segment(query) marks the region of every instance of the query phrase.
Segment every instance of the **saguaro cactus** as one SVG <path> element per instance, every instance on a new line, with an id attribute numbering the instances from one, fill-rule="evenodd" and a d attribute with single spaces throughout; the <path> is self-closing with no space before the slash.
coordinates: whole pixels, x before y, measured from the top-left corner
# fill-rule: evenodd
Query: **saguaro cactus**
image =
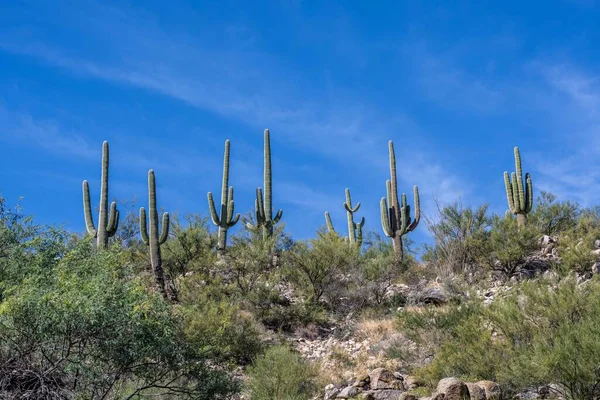
<path id="1" fill-rule="evenodd" d="M 262 228 L 262 233 L 264 238 L 271 237 L 273 233 L 273 228 L 280 220 L 283 212 L 280 208 L 273 219 L 272 212 L 272 177 L 271 162 L 270 139 L 270 134 L 268 129 L 265 129 L 264 134 L 264 189 L 265 187 L 264 199 L 260 186 L 256 191 L 255 209 L 256 219 L 256 226 L 246 220 L 244 221 L 248 229 L 252 231 L 258 231 L 259 228 Z"/>
<path id="2" fill-rule="evenodd" d="M 362 218 L 360 223 L 356 224 L 353 219 L 353 214 L 359 210 L 360 206 L 360 202 L 355 205 L 357 206 L 352 207 L 350 192 L 347 187 L 345 190 L 346 197 L 346 201 L 342 204 L 346 210 L 348 223 L 348 240 L 351 244 L 355 243 L 359 246 L 363 245 L 362 244 L 362 229 L 364 225 L 365 221 L 364 217 Z M 327 227 L 329 232 L 336 233 L 331 220 L 329 213 L 325 211 L 325 216 Z"/>
<path id="3" fill-rule="evenodd" d="M 347 214 L 349 237 L 349 243 L 357 243 L 360 247 L 362 244 L 362 228 L 365 222 L 364 216 L 361 220 L 359 224 L 356 224 L 353 219 L 353 214 L 359 210 L 361 204 L 359 201 L 353 209 L 352 204 L 350 191 L 347 187 L 345 190 L 346 200 L 343 205 L 346 210 Z"/>
<path id="4" fill-rule="evenodd" d="M 156 201 L 156 187 L 154 171 L 151 169 L 148 173 L 149 209 L 149 219 L 150 227 L 148 232 L 146 217 L 146 211 L 142 206 L 140 209 L 140 231 L 143 242 L 149 247 L 150 253 L 151 263 L 154 275 L 154 284 L 156 289 L 166 298 L 164 271 L 163 272 L 160 246 L 165 243 L 168 237 L 169 229 L 169 215 L 166 211 L 163 215 L 162 224 L 162 228 L 159 237 L 158 216 Z"/>
<path id="5" fill-rule="evenodd" d="M 217 250 L 220 252 L 224 252 L 226 248 L 227 234 L 228 229 L 236 224 L 240 217 L 239 213 L 234 216 L 234 194 L 233 187 L 228 187 L 229 177 L 230 140 L 225 140 L 225 146 L 223 172 L 222 182 L 221 203 L 220 218 L 217 214 L 213 198 L 212 193 L 208 192 L 207 197 L 212 220 L 215 225 L 219 226 Z"/>
<path id="6" fill-rule="evenodd" d="M 525 183 L 523 180 L 520 153 L 518 147 L 514 147 L 514 152 L 516 168 L 516 172 L 512 172 L 510 179 L 508 172 L 504 171 L 504 178 L 509 208 L 510 212 L 516 215 L 519 226 L 524 226 L 526 222 L 526 215 L 532 210 L 533 202 L 533 190 L 531 178 L 529 173 L 525 173 Z"/>
<path id="7" fill-rule="evenodd" d="M 114 236 L 117 230 L 119 219 L 119 212 L 116 207 L 116 202 L 112 202 L 110 208 L 110 213 L 108 207 L 108 185 L 109 163 L 109 146 L 107 141 L 103 141 L 102 164 L 101 183 L 100 206 L 98 224 L 98 228 L 95 228 L 91 208 L 89 186 L 88 181 L 84 180 L 82 185 L 83 193 L 84 216 L 86 224 L 87 232 L 92 236 L 97 239 L 97 247 L 103 249 L 108 246 L 108 238 Z"/>
<path id="8" fill-rule="evenodd" d="M 414 230 L 417 226 L 420 220 L 420 203 L 418 187 L 414 185 L 414 192 L 415 214 L 414 218 L 411 222 L 410 207 L 407 203 L 406 195 L 403 193 L 401 197 L 401 202 L 399 203 L 398 199 L 396 169 L 396 161 L 393 143 L 390 139 L 389 144 L 389 155 L 391 179 L 386 181 L 387 197 L 383 197 L 380 202 L 382 227 L 386 236 L 391 237 L 393 241 L 393 245 L 396 255 L 399 260 L 403 260 L 403 249 L 402 236 Z"/>

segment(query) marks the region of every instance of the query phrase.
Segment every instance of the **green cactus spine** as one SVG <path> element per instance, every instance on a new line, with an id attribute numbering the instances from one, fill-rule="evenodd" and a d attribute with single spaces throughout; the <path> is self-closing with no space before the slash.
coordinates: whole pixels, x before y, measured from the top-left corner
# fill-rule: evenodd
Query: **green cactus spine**
<path id="1" fill-rule="evenodd" d="M 159 236 L 158 215 L 156 203 L 156 187 L 154 171 L 151 169 L 148 174 L 149 210 L 149 219 L 150 227 L 148 232 L 146 216 L 146 211 L 142 206 L 140 209 L 140 231 L 143 242 L 149 247 L 152 269 L 153 269 L 155 290 L 158 290 L 166 299 L 165 281 L 161 255 L 160 246 L 165 243 L 168 237 L 169 229 L 169 215 L 166 211 L 163 215 L 161 232 Z"/>
<path id="2" fill-rule="evenodd" d="M 386 181 L 387 197 L 383 197 L 380 202 L 382 227 L 386 236 L 391 237 L 393 241 L 393 245 L 396 255 L 399 260 L 403 260 L 403 249 L 402 236 L 414 230 L 417 226 L 420 220 L 420 203 L 418 187 L 414 185 L 414 192 L 415 214 L 414 218 L 411 222 L 410 207 L 407 203 L 406 194 L 402 194 L 400 204 L 398 200 L 396 166 L 396 161 L 393 143 L 390 139 L 389 144 L 389 156 L 391 179 Z"/>
<path id="3" fill-rule="evenodd" d="M 272 212 L 272 176 L 271 161 L 270 138 L 270 133 L 267 128 L 264 132 L 264 186 L 265 190 L 264 199 L 261 187 L 257 188 L 256 193 L 255 205 L 256 223 L 255 225 L 245 220 L 246 226 L 249 230 L 257 232 L 261 227 L 264 238 L 271 237 L 273 233 L 273 228 L 281 219 L 283 211 L 280 208 L 273 219 Z"/>
<path id="4" fill-rule="evenodd" d="M 356 204 L 353 208 L 350 194 L 350 190 L 346 187 L 345 192 L 346 196 L 346 200 L 343 204 L 347 214 L 348 228 L 349 235 L 348 238 L 349 243 L 353 244 L 356 243 L 360 247 L 362 244 L 363 237 L 362 236 L 362 228 L 364 227 L 365 221 L 364 216 L 361 220 L 359 224 L 355 223 L 353 219 L 353 214 L 359 210 L 360 206 L 360 202 Z M 325 211 L 325 217 L 328 230 L 331 233 L 336 233 L 332 223 L 329 213 Z"/>
<path id="5" fill-rule="evenodd" d="M 524 226 L 526 222 L 526 215 L 532 210 L 533 202 L 533 190 L 531 178 L 529 173 L 525 173 L 525 180 L 523 182 L 521 160 L 520 153 L 518 147 L 514 147 L 514 152 L 516 168 L 516 172 L 512 172 L 510 179 L 508 172 L 504 171 L 504 179 L 506 190 L 509 210 L 512 214 L 516 215 L 519 226 Z"/>
<path id="6" fill-rule="evenodd" d="M 229 170 L 230 148 L 230 141 L 226 139 L 225 146 L 223 172 L 222 182 L 221 203 L 220 218 L 217 213 L 214 202 L 213 197 L 211 192 L 208 192 L 207 197 L 212 220 L 215 225 L 219 226 L 218 233 L 218 239 L 217 250 L 220 252 L 224 252 L 226 248 L 227 238 L 227 232 L 229 228 L 234 226 L 238 222 L 240 215 L 236 214 L 234 218 L 234 194 L 233 187 L 229 187 Z"/>
<path id="7" fill-rule="evenodd" d="M 83 193 L 84 214 L 87 232 L 92 236 L 97 239 L 97 247 L 103 249 L 107 248 L 109 237 L 114 236 L 117 230 L 119 219 L 119 212 L 116 207 L 116 202 L 112 202 L 110 206 L 110 213 L 108 206 L 108 192 L 109 162 L 109 146 L 107 141 L 103 141 L 101 183 L 100 206 L 99 214 L 98 225 L 97 230 L 94 224 L 91 207 L 89 185 L 87 180 L 84 180 L 82 185 Z"/>

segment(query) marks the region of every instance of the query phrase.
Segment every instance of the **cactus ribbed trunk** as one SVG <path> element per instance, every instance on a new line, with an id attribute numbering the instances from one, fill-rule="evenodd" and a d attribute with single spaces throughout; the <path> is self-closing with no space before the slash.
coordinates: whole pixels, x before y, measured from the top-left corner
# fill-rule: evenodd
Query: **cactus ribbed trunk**
<path id="1" fill-rule="evenodd" d="M 154 284 L 155 290 L 159 291 L 164 298 L 167 298 L 165 283 L 164 272 L 162 266 L 162 259 L 160 246 L 165 243 L 168 237 L 169 225 L 169 214 L 164 212 L 163 216 L 162 231 L 159 237 L 159 231 L 158 214 L 156 202 L 156 187 L 154 171 L 150 170 L 148 173 L 149 213 L 148 217 L 150 226 L 148 232 L 146 218 L 146 212 L 144 208 L 140 208 L 140 230 L 143 242 L 149 247 L 150 257 L 154 278 Z"/>
<path id="2" fill-rule="evenodd" d="M 516 172 L 512 172 L 510 175 L 505 170 L 504 175 L 504 180 L 506 191 L 509 210 L 512 214 L 516 215 L 519 227 L 524 227 L 527 219 L 526 215 L 532 210 L 533 202 L 533 192 L 532 181 L 529 173 L 525 173 L 525 178 L 523 181 L 521 159 L 518 147 L 514 147 L 515 167 Z"/>
<path id="3" fill-rule="evenodd" d="M 230 153 L 230 141 L 226 139 L 225 146 L 222 183 L 220 217 L 217 213 L 211 191 L 207 193 L 212 222 L 216 225 L 219 226 L 218 233 L 217 251 L 221 254 L 225 253 L 227 241 L 227 232 L 229 228 L 235 225 L 238 221 L 240 216 L 237 214 L 234 219 L 233 213 L 234 213 L 233 187 L 229 187 L 229 175 Z"/>
<path id="4" fill-rule="evenodd" d="M 270 133 L 267 128 L 264 132 L 264 198 L 261 187 L 257 188 L 255 204 L 256 224 L 252 224 L 246 220 L 246 227 L 251 231 L 255 232 L 261 229 L 263 238 L 268 238 L 273 235 L 274 227 L 281 219 L 283 210 L 278 210 L 274 218 L 272 213 L 273 209 L 272 204 L 272 175 L 271 160 L 270 137 Z"/>
<path id="5" fill-rule="evenodd" d="M 108 238 L 114 236 L 117 230 L 119 219 L 119 212 L 116 207 L 116 203 L 112 201 L 109 213 L 108 199 L 109 187 L 109 146 L 107 141 L 103 142 L 101 179 L 100 202 L 98 224 L 98 229 L 94 225 L 90 198 L 89 185 L 85 179 L 82 185 L 84 209 L 84 215 L 87 232 L 92 236 L 97 239 L 97 248 L 104 249 L 108 247 Z"/>
<path id="6" fill-rule="evenodd" d="M 266 222 L 263 227 L 266 231 L 266 236 L 271 237 L 273 233 L 272 212 L 272 177 L 271 160 L 270 137 L 270 132 L 265 129 L 264 136 L 264 181 L 265 191 L 264 210 L 266 218 Z"/>
<path id="7" fill-rule="evenodd" d="M 351 198 L 349 189 L 346 189 L 345 193 L 346 195 L 346 201 L 345 205 L 347 213 L 347 220 L 349 236 L 349 243 L 355 243 L 356 239 L 355 224 L 353 220 L 353 214 Z"/>
<path id="8" fill-rule="evenodd" d="M 385 234 L 392 239 L 394 250 L 398 260 L 402 260 L 404 251 L 403 246 L 402 236 L 414 230 L 417 226 L 420 220 L 420 200 L 417 186 L 414 186 L 415 217 L 411 222 L 410 207 L 407 203 L 406 195 L 403 192 L 400 203 L 398 197 L 397 184 L 396 161 L 394 149 L 392 141 L 389 141 L 390 180 L 386 180 L 386 186 L 387 196 L 382 198 L 380 203 L 381 219 L 383 229 Z"/>
<path id="9" fill-rule="evenodd" d="M 522 213 L 518 213 L 520 214 L 517 214 L 517 218 L 518 226 L 520 227 L 524 227 L 526 224 L 527 217 L 526 214 Z"/>

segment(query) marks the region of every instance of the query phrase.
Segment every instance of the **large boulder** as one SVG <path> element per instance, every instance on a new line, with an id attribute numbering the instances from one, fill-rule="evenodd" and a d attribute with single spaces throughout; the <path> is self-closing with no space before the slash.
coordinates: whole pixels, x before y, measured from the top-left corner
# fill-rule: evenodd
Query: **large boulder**
<path id="1" fill-rule="evenodd" d="M 425 288 L 418 294 L 417 299 L 418 303 L 426 304 L 441 305 L 448 303 L 448 295 L 441 286 L 437 285 L 433 285 Z"/>
<path id="2" fill-rule="evenodd" d="M 352 386 L 350 386 L 343 389 L 338 393 L 336 397 L 338 398 L 345 399 L 349 399 L 359 394 L 360 390 L 356 387 Z"/>
<path id="3" fill-rule="evenodd" d="M 439 381 L 437 388 L 437 394 L 444 394 L 444 400 L 464 400 L 470 398 L 469 390 L 466 384 L 460 380 L 456 378 L 452 377 L 453 378 L 446 378 Z"/>
<path id="4" fill-rule="evenodd" d="M 469 391 L 470 396 L 470 400 L 486 400 L 486 396 L 485 389 L 477 384 L 478 383 L 464 383 L 466 384 Z"/>
<path id="5" fill-rule="evenodd" d="M 385 389 L 383 390 L 372 390 L 362 393 L 359 398 L 365 400 L 416 400 L 414 396 L 401 390 Z"/>
<path id="6" fill-rule="evenodd" d="M 502 393 L 501 388 L 499 384 L 492 381 L 483 380 L 475 383 L 476 385 L 484 389 L 486 396 L 487 400 L 502 400 Z"/>
<path id="7" fill-rule="evenodd" d="M 393 372 L 383 368 L 377 368 L 369 373 L 370 381 L 370 387 L 372 390 L 387 389 L 404 390 L 403 381 L 401 376 L 393 373 Z"/>

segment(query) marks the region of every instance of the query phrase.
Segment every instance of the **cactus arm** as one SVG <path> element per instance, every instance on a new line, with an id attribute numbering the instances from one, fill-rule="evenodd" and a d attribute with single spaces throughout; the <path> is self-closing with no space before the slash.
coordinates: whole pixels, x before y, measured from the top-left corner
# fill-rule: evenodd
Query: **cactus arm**
<path id="1" fill-rule="evenodd" d="M 281 220 L 283 212 L 280 208 L 273 219 L 273 225 L 275 225 Z"/>
<path id="2" fill-rule="evenodd" d="M 139 212 L 140 226 L 140 232 L 142 240 L 144 244 L 149 245 L 149 239 L 147 225 L 146 212 L 144 207 L 141 207 Z"/>
<path id="3" fill-rule="evenodd" d="M 235 203 L 234 200 L 234 192 L 233 187 L 230 187 L 229 190 L 228 201 L 229 199 L 227 210 L 227 227 L 233 227 L 238 222 L 240 218 L 240 214 L 238 213 L 234 216 Z"/>
<path id="4" fill-rule="evenodd" d="M 329 213 L 326 210 L 325 214 L 325 218 L 327 227 L 329 232 L 331 233 L 335 233 L 335 230 L 330 217 Z"/>
<path id="5" fill-rule="evenodd" d="M 169 213 L 165 212 L 163 215 L 161 231 L 161 234 L 158 242 L 159 244 L 163 244 L 167 241 L 169 233 L 170 222 Z"/>
<path id="6" fill-rule="evenodd" d="M 88 180 L 84 180 L 82 185 L 83 197 L 84 211 L 84 215 L 86 226 L 87 231 L 89 235 L 95 238 L 97 237 L 97 231 L 94 225 L 93 217 L 92 215 L 90 197 Z"/>
<path id="7" fill-rule="evenodd" d="M 532 181 L 529 173 L 526 173 L 525 177 L 527 188 L 527 202 L 525 212 L 528 213 L 532 210 L 533 202 L 533 192 Z"/>
<path id="8" fill-rule="evenodd" d="M 363 238 L 362 229 L 364 226 L 365 222 L 365 218 L 363 216 L 359 224 L 355 224 L 357 235 L 357 240 L 356 242 L 360 248 L 361 244 L 362 246 Z"/>
<path id="9" fill-rule="evenodd" d="M 229 229 L 229 227 L 233 227 L 238 222 L 240 218 L 240 214 L 238 213 L 237 213 L 234 218 L 232 218 L 228 223 L 227 225 Z M 233 208 L 233 203 L 232 205 Z M 232 203 L 234 202 L 230 202 Z"/>
<path id="10" fill-rule="evenodd" d="M 413 220 L 409 227 L 407 228 L 409 232 L 413 231 L 418 225 L 420 221 L 420 200 L 418 188 L 415 184 L 414 189 L 414 191 L 413 196 L 414 194 L 415 215 Z"/>
<path id="11" fill-rule="evenodd" d="M 400 221 L 400 227 L 399 229 L 400 235 L 404 235 L 407 231 L 407 227 L 409 223 L 410 217 L 410 209 L 408 205 L 407 204 L 406 195 L 403 193 L 401 196 L 401 201 L 400 212 L 401 216 Z"/>
<path id="12" fill-rule="evenodd" d="M 219 226 L 221 221 L 220 220 L 216 210 L 213 197 L 211 192 L 207 192 L 207 196 L 209 207 L 211 218 L 214 225 Z"/>
<path id="13" fill-rule="evenodd" d="M 514 201 L 512 184 L 510 180 L 508 172 L 504 171 L 504 179 L 506 191 L 507 199 L 509 207 L 510 212 L 515 213 L 516 213 L 516 210 Z"/>
<path id="14" fill-rule="evenodd" d="M 513 199 L 515 206 L 516 213 L 518 213 L 521 211 L 521 207 L 519 199 L 518 190 L 518 186 L 516 178 L 516 173 L 512 171 L 511 176 L 511 183 L 513 194 Z"/>
<path id="15" fill-rule="evenodd" d="M 385 197 L 382 197 L 380 203 L 381 221 L 383 230 L 385 235 L 389 237 L 393 237 L 394 233 L 391 228 L 389 220 L 389 209 Z"/>
<path id="16" fill-rule="evenodd" d="M 107 235 L 110 237 L 114 236 L 116 233 L 120 216 L 118 211 L 117 208 L 116 202 L 112 202 L 110 208 L 109 218 L 107 228 Z"/>
<path id="17" fill-rule="evenodd" d="M 259 187 L 256 192 L 256 203 L 255 201 L 256 211 L 257 225 L 264 225 L 267 219 L 267 216 L 265 210 L 265 203 L 263 199 L 263 196 L 262 189 Z"/>

